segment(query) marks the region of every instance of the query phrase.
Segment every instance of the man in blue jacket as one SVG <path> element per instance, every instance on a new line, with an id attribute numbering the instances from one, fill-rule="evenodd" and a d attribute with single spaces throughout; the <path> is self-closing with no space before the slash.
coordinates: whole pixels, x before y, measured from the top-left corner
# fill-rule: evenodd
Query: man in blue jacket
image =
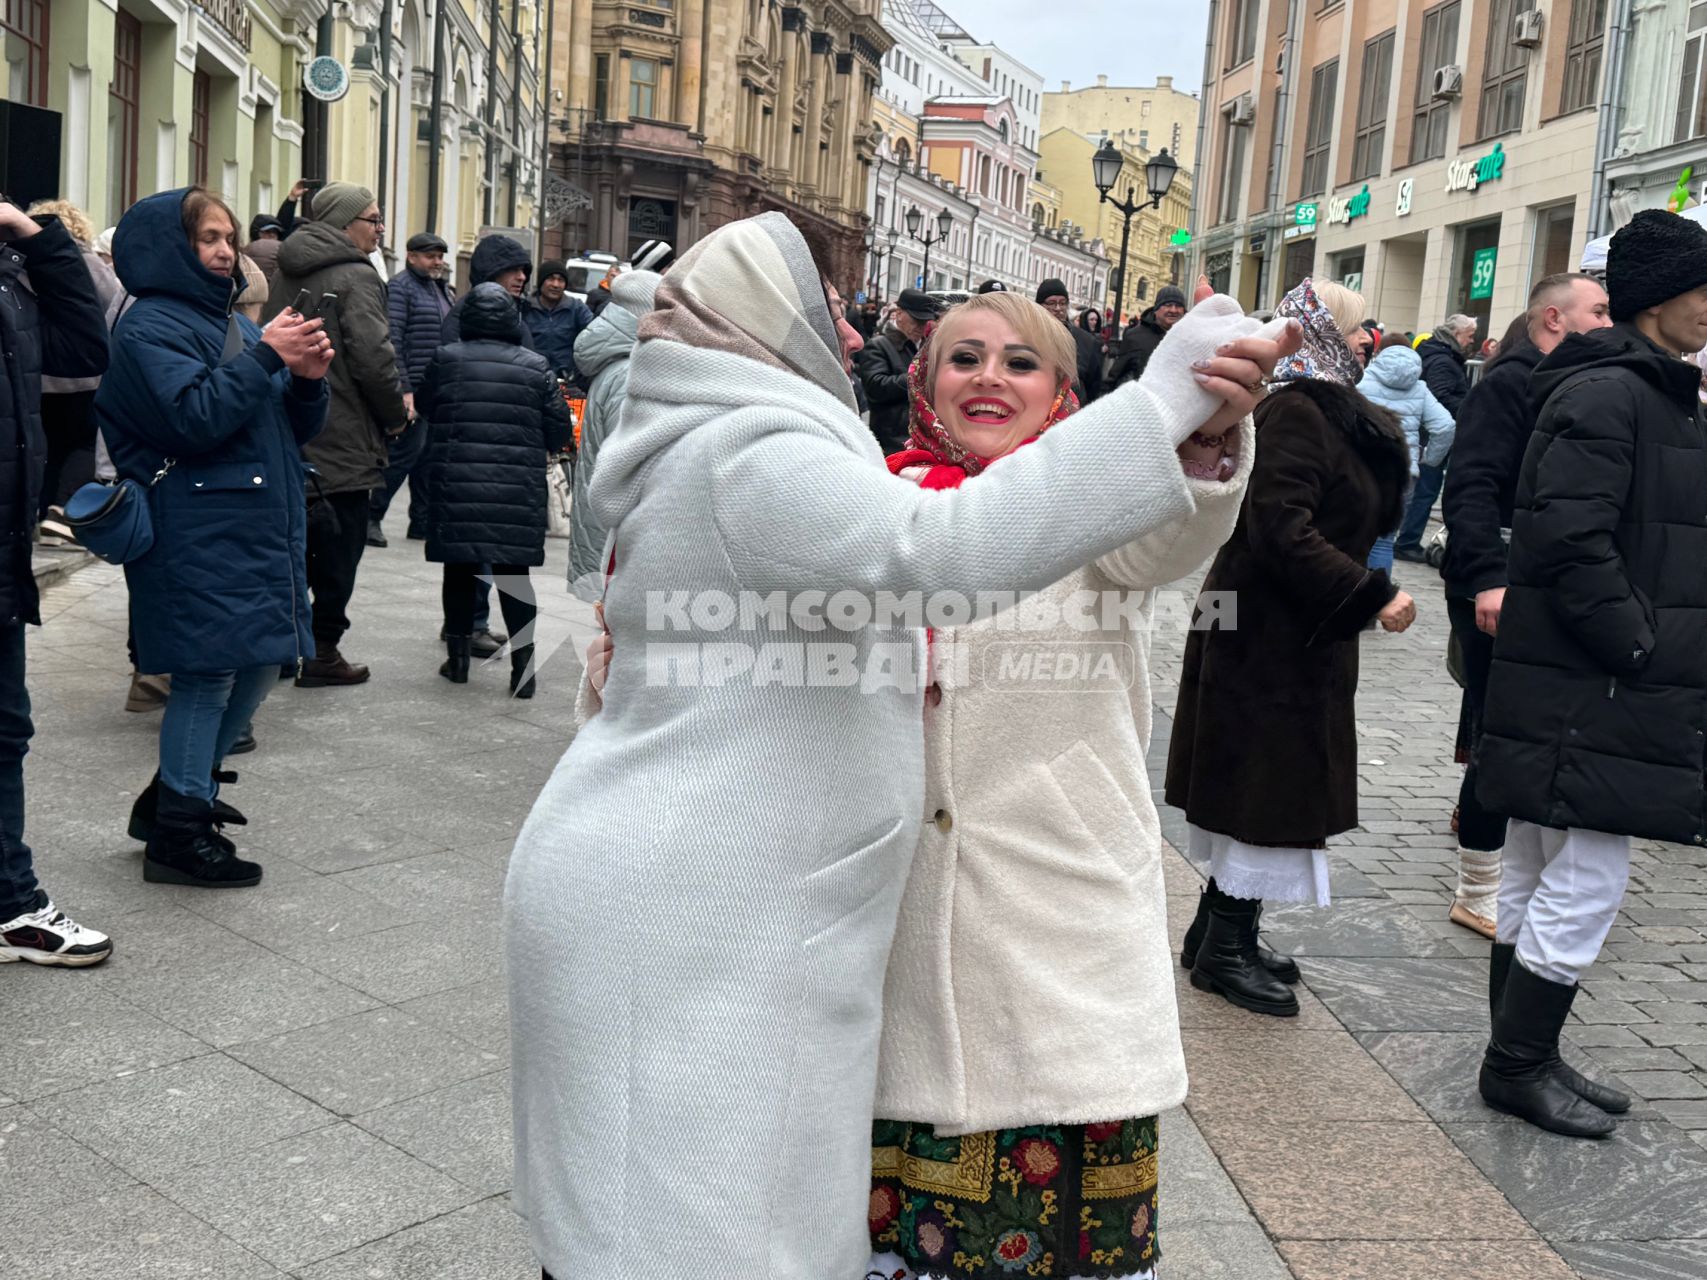
<path id="1" fill-rule="evenodd" d="M 0 381 L 0 532 L 5 538 L 0 556 L 0 961 L 81 967 L 101 963 L 112 951 L 109 937 L 76 923 L 58 909 L 36 882 L 31 851 L 24 841 L 25 804 L 23 762 L 33 730 L 26 684 L 25 624 L 40 625 L 39 597 L 30 559 L 45 457 L 39 386 L 43 374 L 87 378 L 107 371 L 108 351 L 104 314 L 77 245 L 56 218 L 34 220 L 0 196 L 0 351 L 4 351 L 4 377 Z"/>
<path id="2" fill-rule="evenodd" d="M 541 266 L 535 297 L 524 304 L 523 313 L 536 350 L 546 358 L 550 366 L 571 385 L 585 390 L 576 368 L 574 350 L 576 340 L 593 320 L 593 314 L 586 304 L 567 295 L 568 282 L 566 266 L 562 260 L 546 260 Z"/>
<path id="3" fill-rule="evenodd" d="M 397 355 L 404 400 L 410 420 L 402 435 L 391 441 L 382 485 L 371 490 L 367 544 L 376 547 L 388 546 L 381 523 L 404 478 L 410 479 L 408 537 L 424 538 L 424 483 L 419 475 L 428 432 L 427 422 L 416 414 L 414 389 L 439 346 L 440 329 L 454 302 L 454 291 L 445 284 L 447 244 L 439 235 L 423 231 L 406 242 L 406 267 L 391 279 L 388 296 L 390 338 Z"/>

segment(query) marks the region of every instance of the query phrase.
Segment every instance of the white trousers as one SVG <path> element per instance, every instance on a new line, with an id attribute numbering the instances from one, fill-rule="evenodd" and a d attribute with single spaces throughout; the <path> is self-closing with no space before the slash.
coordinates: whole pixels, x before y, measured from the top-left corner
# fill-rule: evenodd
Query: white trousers
<path id="1" fill-rule="evenodd" d="M 1531 973 L 1557 984 L 1574 985 L 1597 957 L 1619 911 L 1627 883 L 1630 858 L 1630 838 L 1582 829 L 1557 830 L 1511 819 L 1505 836 L 1503 877 L 1498 900 L 1497 940 L 1516 945 L 1516 956 Z"/>

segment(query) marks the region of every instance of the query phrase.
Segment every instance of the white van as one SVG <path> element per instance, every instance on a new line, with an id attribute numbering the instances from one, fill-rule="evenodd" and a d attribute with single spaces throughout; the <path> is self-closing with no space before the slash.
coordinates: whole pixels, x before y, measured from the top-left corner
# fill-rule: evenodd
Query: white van
<path id="1" fill-rule="evenodd" d="M 597 286 L 611 266 L 619 264 L 619 259 L 612 253 L 595 252 L 568 260 L 565 264 L 568 282 L 568 294 L 580 301 L 585 302 L 589 293 Z"/>

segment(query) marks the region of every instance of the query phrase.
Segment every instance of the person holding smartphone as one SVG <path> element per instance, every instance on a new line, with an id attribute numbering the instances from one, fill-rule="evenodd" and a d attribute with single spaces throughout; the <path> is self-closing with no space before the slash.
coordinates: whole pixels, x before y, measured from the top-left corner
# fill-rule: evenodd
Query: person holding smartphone
<path id="1" fill-rule="evenodd" d="M 243 288 L 235 217 L 217 194 L 193 186 L 148 197 L 128 210 L 114 237 L 115 269 L 133 299 L 113 331 L 113 361 L 95 401 L 98 420 L 119 476 L 148 487 L 155 541 L 144 555 L 125 564 L 139 668 L 172 676 L 160 732 L 159 770 L 133 806 L 129 832 L 146 843 L 145 880 L 216 889 L 259 884 L 262 867 L 240 857 L 222 827 L 241 823 L 242 815 L 219 799 L 220 784 L 236 780 L 220 767 L 272 686 L 281 664 L 297 665 L 313 658 L 304 563 L 307 533 L 301 448 L 325 421 L 328 399 L 325 375 L 335 351 L 320 322 L 286 311 L 264 331 L 234 310 Z"/>
<path id="2" fill-rule="evenodd" d="M 369 531 L 369 493 L 384 482 L 389 440 L 404 432 L 408 418 L 396 353 L 391 341 L 386 285 L 369 260 L 383 237 L 383 220 L 371 190 L 338 181 L 314 192 L 314 219 L 299 226 L 282 245 L 266 314 L 270 319 L 285 312 L 298 294 L 306 291 L 337 352 L 328 375 L 331 402 L 324 431 L 304 452 L 316 471 L 315 504 L 308 530 L 308 581 L 313 603 L 314 656 L 305 661 L 295 679 L 298 687 L 345 686 L 367 681 L 369 668 L 347 661 L 339 647 L 351 624 L 346 614 Z"/>

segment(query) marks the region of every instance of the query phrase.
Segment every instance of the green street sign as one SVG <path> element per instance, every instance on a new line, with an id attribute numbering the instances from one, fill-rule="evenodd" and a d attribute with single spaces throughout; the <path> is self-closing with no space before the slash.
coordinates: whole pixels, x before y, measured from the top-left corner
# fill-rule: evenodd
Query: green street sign
<path id="1" fill-rule="evenodd" d="M 1478 250 L 1474 252 L 1469 297 L 1472 301 L 1492 299 L 1498 249 L 1491 247 Z"/>
<path id="2" fill-rule="evenodd" d="M 1179 228 L 1171 235 L 1170 244 L 1175 247 L 1188 247 L 1192 238 L 1190 232 L 1185 228 Z"/>
<path id="3" fill-rule="evenodd" d="M 1300 227 L 1315 229 L 1318 219 L 1318 203 L 1299 203 L 1295 208 L 1295 224 Z"/>

